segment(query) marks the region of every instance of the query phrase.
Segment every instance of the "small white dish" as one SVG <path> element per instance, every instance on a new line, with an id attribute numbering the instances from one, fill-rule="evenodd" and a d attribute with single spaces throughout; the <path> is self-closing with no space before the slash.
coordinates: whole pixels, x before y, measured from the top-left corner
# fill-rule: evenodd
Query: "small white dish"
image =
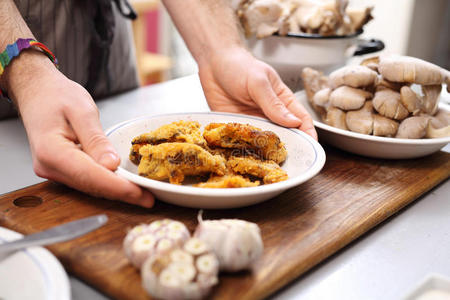
<path id="1" fill-rule="evenodd" d="M 159 199 L 174 204 L 187 207 L 217 209 L 241 207 L 258 203 L 271 198 L 283 192 L 308 180 L 317 174 L 322 168 L 325 162 L 325 152 L 318 142 L 299 130 L 280 127 L 263 118 L 236 114 L 209 112 L 211 113 L 185 113 L 150 116 L 145 116 L 120 123 L 107 130 L 106 134 L 118 152 L 121 159 L 121 163 L 116 173 L 135 183 L 148 189 Z M 215 122 L 227 123 L 232 122 L 248 124 L 276 133 L 285 144 L 288 156 L 282 167 L 288 173 L 289 179 L 285 181 L 256 187 L 215 189 L 211 188 L 199 188 L 186 185 L 176 185 L 165 182 L 149 179 L 138 175 L 136 166 L 129 159 L 129 155 L 132 139 L 141 134 L 154 130 L 163 125 L 179 120 L 192 121 L 198 121 L 203 127 L 210 123 Z"/>
<path id="2" fill-rule="evenodd" d="M 320 117 L 313 109 L 307 99 L 306 94 L 303 90 L 295 94 L 298 100 L 305 108 L 309 112 L 312 117 L 319 136 L 320 141 L 324 142 L 343 150 L 353 153 L 374 158 L 393 159 L 406 159 L 422 157 L 438 151 L 450 142 L 450 137 L 427 139 L 405 139 L 382 137 L 367 135 L 341 129 L 322 123 Z M 450 112 L 450 106 L 440 103 L 439 108 Z"/>
<path id="3" fill-rule="evenodd" d="M 450 279 L 438 274 L 431 274 L 424 279 L 420 284 L 405 297 L 404 296 L 403 300 L 450 300 Z"/>
<path id="4" fill-rule="evenodd" d="M 41 247 L 32 247 L 27 249 L 21 250 L 8 255 L 0 255 L 0 299 L 17 300 L 27 299 L 44 300 L 71 300 L 70 287 L 68 277 L 64 269 L 56 258 L 47 250 Z M 0 244 L 7 241 L 11 241 L 23 237 L 19 233 L 0 227 Z"/>

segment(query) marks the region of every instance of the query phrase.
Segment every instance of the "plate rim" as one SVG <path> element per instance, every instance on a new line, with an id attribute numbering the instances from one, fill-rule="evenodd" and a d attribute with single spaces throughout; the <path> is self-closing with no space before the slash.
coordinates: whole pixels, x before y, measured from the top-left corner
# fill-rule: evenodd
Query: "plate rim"
<path id="1" fill-rule="evenodd" d="M 71 288 L 68 275 L 61 263 L 50 251 L 42 247 L 31 247 L 17 251 L 24 253 L 37 267 L 40 271 L 44 280 L 46 288 L 50 287 L 50 293 L 46 295 L 45 299 L 52 300 L 71 300 Z M 6 238 L 2 236 L 2 232 L 5 232 L 9 235 L 19 238 L 23 237 L 23 234 L 2 226 L 0 226 L 0 242 L 11 241 L 16 239 L 14 238 Z"/>
<path id="2" fill-rule="evenodd" d="M 104 133 L 108 138 L 113 132 L 126 125 L 141 120 L 163 117 L 167 117 L 183 115 L 219 115 L 237 117 L 245 119 L 252 119 L 265 122 L 283 129 L 291 131 L 305 139 L 311 146 L 315 154 L 314 160 L 305 172 L 298 176 L 283 181 L 261 186 L 240 188 L 201 188 L 189 186 L 175 185 L 168 183 L 143 177 L 126 170 L 120 166 L 115 172 L 119 175 L 128 179 L 127 176 L 131 177 L 135 183 L 145 187 L 180 194 L 206 196 L 216 197 L 225 196 L 246 196 L 287 190 L 304 182 L 318 174 L 325 164 L 326 156 L 324 149 L 318 142 L 304 132 L 294 128 L 287 128 L 276 124 L 265 118 L 249 115 L 224 112 L 184 112 L 180 113 L 173 113 L 153 115 L 145 115 L 121 122 L 108 128 Z"/>

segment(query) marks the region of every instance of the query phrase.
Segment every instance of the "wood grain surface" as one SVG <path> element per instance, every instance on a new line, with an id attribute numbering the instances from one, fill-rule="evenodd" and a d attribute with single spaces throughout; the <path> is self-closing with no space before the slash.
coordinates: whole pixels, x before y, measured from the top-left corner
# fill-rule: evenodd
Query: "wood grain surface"
<path id="1" fill-rule="evenodd" d="M 221 274 L 219 283 L 212 293 L 212 299 L 261 299 L 273 293 L 396 212 L 450 176 L 450 153 L 439 152 L 421 159 L 393 161 L 370 159 L 348 154 L 332 148 L 326 148 L 327 161 L 321 173 L 309 181 L 266 202 L 245 208 L 227 210 L 205 211 L 204 219 L 229 218 L 239 218 L 258 223 L 261 228 L 265 248 L 263 256 L 251 271 L 234 274 Z M 39 231 L 55 225 L 95 214 L 106 213 L 110 219 L 105 226 L 89 234 L 71 241 L 52 245 L 48 247 L 60 260 L 68 271 L 115 299 L 148 299 L 141 286 L 139 272 L 129 264 L 122 250 L 122 241 L 128 229 L 138 224 L 164 218 L 182 220 L 191 231 L 195 230 L 198 210 L 178 207 L 160 202 L 152 209 L 145 209 L 121 203 L 94 198 L 55 183 L 46 182 L 0 196 L 0 225 L 27 234 Z M 17 207 L 12 201 L 23 196 L 36 196 L 42 198 L 42 203 L 35 207 Z"/>

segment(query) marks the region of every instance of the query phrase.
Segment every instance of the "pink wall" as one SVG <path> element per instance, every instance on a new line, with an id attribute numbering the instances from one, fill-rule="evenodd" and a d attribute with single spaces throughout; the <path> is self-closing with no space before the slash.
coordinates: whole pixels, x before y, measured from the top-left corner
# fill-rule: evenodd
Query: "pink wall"
<path id="1" fill-rule="evenodd" d="M 155 53 L 159 52 L 158 51 L 158 38 L 159 40 L 158 33 L 159 11 L 155 10 L 155 11 L 150 12 L 145 15 L 146 19 L 147 27 L 147 38 L 147 46 L 146 44 L 147 51 Z"/>

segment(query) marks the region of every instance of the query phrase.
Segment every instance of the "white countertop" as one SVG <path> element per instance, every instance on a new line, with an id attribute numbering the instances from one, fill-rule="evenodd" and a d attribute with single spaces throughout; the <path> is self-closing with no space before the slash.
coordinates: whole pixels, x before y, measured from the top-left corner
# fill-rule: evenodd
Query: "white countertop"
<path id="1" fill-rule="evenodd" d="M 450 278 L 450 184 L 447 180 L 389 219 L 302 276 L 285 288 L 274 295 L 272 299 L 346 299 L 374 299 L 393 300 L 402 298 L 430 274 L 437 273 Z M 119 122 L 147 114 L 159 114 L 181 112 L 209 111 L 197 76 L 190 76 L 160 84 L 154 85 L 102 100 L 97 102 L 101 115 L 101 121 L 105 129 Z M 7 193 L 42 181 L 44 180 L 34 175 L 30 153 L 25 132 L 22 123 L 17 119 L 0 120 L 0 194 Z M 92 300 L 109 299 L 102 294 L 71 276 L 72 294 L 74 300 Z M 450 144 L 443 149 L 450 153 Z"/>

